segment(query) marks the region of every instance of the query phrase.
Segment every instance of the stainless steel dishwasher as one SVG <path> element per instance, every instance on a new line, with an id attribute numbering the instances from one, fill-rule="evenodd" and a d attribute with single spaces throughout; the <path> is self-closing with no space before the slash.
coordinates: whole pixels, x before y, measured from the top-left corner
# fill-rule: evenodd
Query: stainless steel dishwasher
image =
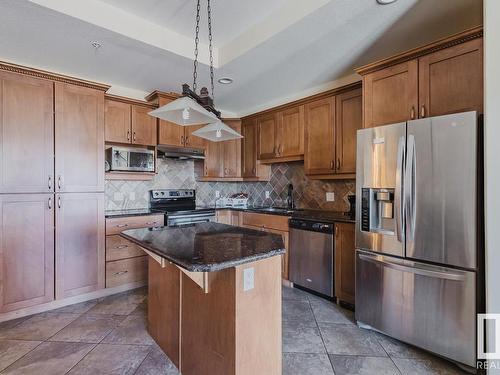
<path id="1" fill-rule="evenodd" d="M 334 269 L 333 265 L 334 257 L 334 225 L 330 223 L 326 223 L 299 219 L 291 219 L 289 223 L 290 233 L 290 281 L 295 284 L 330 297 L 334 297 Z"/>

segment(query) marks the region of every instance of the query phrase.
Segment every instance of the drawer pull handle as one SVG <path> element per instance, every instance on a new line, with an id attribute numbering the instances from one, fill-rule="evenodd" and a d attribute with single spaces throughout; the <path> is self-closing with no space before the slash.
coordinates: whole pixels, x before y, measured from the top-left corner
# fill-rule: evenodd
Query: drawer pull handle
<path id="1" fill-rule="evenodd" d="M 121 246 L 116 246 L 115 249 L 122 249 L 130 247 L 127 245 L 119 245 Z"/>
<path id="2" fill-rule="evenodd" d="M 159 223 L 156 221 L 152 221 L 154 222 L 148 222 L 145 224 L 150 225 L 156 225 Z"/>
<path id="3" fill-rule="evenodd" d="M 115 272 L 114 275 L 122 275 L 128 273 L 128 270 L 124 270 L 126 271 Z"/>
<path id="4" fill-rule="evenodd" d="M 119 224 L 115 226 L 118 228 L 128 227 L 128 224 Z"/>

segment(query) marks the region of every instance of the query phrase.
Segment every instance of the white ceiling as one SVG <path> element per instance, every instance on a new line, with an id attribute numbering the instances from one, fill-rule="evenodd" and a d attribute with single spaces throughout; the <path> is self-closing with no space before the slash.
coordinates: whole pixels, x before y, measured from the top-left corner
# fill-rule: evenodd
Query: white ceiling
<path id="1" fill-rule="evenodd" d="M 230 86 L 216 85 L 216 106 L 231 114 L 244 115 L 359 78 L 352 75 L 354 67 L 370 62 L 482 23 L 482 0 L 400 0 L 389 6 L 380 6 L 373 0 L 213 0 L 217 77 L 230 76 L 235 82 Z M 1 0 L 0 5 L 0 59 L 111 84 L 113 92 L 139 97 L 152 90 L 179 91 L 182 83 L 192 81 L 193 32 L 194 0 Z M 208 85 L 208 66 L 200 64 L 200 84 Z M 103 44 L 99 51 L 94 51 L 90 44 L 95 39 Z M 201 61 L 207 63 L 206 45 L 201 45 Z"/>

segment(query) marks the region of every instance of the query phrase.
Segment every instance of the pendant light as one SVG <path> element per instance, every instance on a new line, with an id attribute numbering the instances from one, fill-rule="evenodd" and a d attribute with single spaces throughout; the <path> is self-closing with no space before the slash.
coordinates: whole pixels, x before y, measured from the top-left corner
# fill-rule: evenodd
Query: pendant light
<path id="1" fill-rule="evenodd" d="M 190 90 L 187 84 L 183 84 L 183 96 L 149 113 L 151 115 L 158 118 L 184 126 L 210 124 L 192 133 L 193 135 L 213 141 L 219 141 L 242 138 L 242 136 L 225 124 L 219 119 L 220 113 L 213 107 L 214 89 L 214 79 L 213 58 L 212 35 L 211 12 L 210 0 L 207 0 L 208 30 L 210 61 L 210 72 L 212 99 L 208 95 L 208 90 L 203 88 L 201 97 L 196 94 L 197 82 L 198 53 L 199 35 L 200 9 L 200 0 L 197 0 L 196 26 L 195 33 L 195 53 L 193 76 L 193 91 Z"/>

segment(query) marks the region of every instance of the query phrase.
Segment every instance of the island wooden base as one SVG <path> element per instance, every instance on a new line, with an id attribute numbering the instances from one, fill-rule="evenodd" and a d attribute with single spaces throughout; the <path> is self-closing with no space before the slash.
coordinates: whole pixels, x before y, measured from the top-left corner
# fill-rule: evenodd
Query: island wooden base
<path id="1" fill-rule="evenodd" d="M 178 368 L 183 375 L 252 375 L 258 374 L 281 375 L 282 371 L 281 279 L 281 257 L 275 256 L 270 258 L 215 272 L 210 272 L 203 275 L 208 285 L 208 289 L 202 287 L 176 266 L 167 262 L 160 262 L 149 256 L 149 286 L 148 311 L 149 333 Z M 244 292 L 244 269 L 254 268 L 254 288 Z"/>

